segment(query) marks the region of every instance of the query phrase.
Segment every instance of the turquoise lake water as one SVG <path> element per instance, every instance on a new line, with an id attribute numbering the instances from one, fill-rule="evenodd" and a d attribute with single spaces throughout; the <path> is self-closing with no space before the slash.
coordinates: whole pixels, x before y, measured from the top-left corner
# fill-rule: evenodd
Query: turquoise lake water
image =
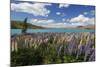
<path id="1" fill-rule="evenodd" d="M 83 29 L 85 30 L 77 29 L 27 29 L 27 33 L 31 33 L 42 32 L 95 32 L 95 30 L 89 30 Z M 23 30 L 19 29 L 11 29 L 11 35 L 17 34 L 21 34 L 21 31 Z"/>

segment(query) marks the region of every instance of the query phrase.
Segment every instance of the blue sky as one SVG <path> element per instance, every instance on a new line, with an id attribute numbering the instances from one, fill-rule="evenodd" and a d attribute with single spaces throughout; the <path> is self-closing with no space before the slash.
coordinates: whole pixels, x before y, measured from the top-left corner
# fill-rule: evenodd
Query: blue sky
<path id="1" fill-rule="evenodd" d="M 46 27 L 55 27 L 59 28 L 72 27 L 83 25 L 83 26 L 86 25 L 92 24 L 93 26 L 95 23 L 95 6 L 79 5 L 66 4 L 52 3 L 47 3 L 31 2 L 11 2 L 11 20 L 15 20 L 22 21 L 24 20 L 24 18 L 28 17 L 28 22 L 35 25 Z"/>

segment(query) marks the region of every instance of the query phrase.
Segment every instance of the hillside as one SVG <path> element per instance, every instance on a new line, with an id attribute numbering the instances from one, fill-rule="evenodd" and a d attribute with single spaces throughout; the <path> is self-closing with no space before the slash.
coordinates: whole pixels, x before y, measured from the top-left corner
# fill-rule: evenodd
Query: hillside
<path id="1" fill-rule="evenodd" d="M 24 23 L 21 21 L 11 21 L 11 28 L 14 29 L 23 29 L 24 27 Z M 31 23 L 27 23 L 28 30 L 29 29 L 34 29 L 43 28 L 43 27 L 30 24 Z"/>
<path id="2" fill-rule="evenodd" d="M 83 29 L 95 29 L 95 25 L 89 25 L 85 26 L 79 26 L 76 28 Z"/>

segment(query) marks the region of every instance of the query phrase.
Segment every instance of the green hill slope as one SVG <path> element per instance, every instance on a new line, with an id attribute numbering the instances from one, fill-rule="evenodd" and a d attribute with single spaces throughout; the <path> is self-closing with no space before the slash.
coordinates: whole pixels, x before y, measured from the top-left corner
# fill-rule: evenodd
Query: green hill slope
<path id="1" fill-rule="evenodd" d="M 21 21 L 11 21 L 11 29 L 23 29 L 24 27 L 24 23 Z M 31 23 L 27 23 L 28 27 L 28 29 L 42 29 L 43 27 L 30 24 Z"/>

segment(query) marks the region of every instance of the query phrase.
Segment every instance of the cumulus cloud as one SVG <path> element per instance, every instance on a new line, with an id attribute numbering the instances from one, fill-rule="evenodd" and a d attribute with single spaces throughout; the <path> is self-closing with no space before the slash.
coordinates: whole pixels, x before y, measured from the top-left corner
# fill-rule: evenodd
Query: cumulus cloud
<path id="1" fill-rule="evenodd" d="M 69 4 L 66 4 L 62 3 L 63 4 L 59 4 L 59 8 L 61 8 L 66 7 L 64 8 L 69 7 Z"/>
<path id="2" fill-rule="evenodd" d="M 56 12 L 56 15 L 61 15 L 61 13 L 60 12 Z"/>
<path id="3" fill-rule="evenodd" d="M 61 20 L 64 22 L 67 20 L 64 18 Z"/>
<path id="4" fill-rule="evenodd" d="M 62 17 L 66 16 L 66 14 L 61 12 L 56 12 L 56 15 L 58 15 Z"/>
<path id="5" fill-rule="evenodd" d="M 90 24 L 94 24 L 95 22 L 95 18 L 93 17 L 94 18 L 85 17 L 84 15 L 80 15 L 76 17 L 70 19 L 69 22 L 74 23 L 80 23 L 86 25 Z"/>
<path id="6" fill-rule="evenodd" d="M 50 24 L 54 22 L 54 20 L 50 19 L 30 19 L 30 22 L 31 24 L 41 26 Z"/>
<path id="7" fill-rule="evenodd" d="M 39 19 L 41 20 L 37 19 L 31 19 L 30 22 L 31 24 L 44 27 L 49 28 L 63 28 L 74 27 L 72 25 L 65 22 L 56 22 L 55 20 L 49 19 Z"/>
<path id="8" fill-rule="evenodd" d="M 71 18 L 70 22 L 85 22 L 89 20 L 89 18 L 88 18 L 83 15 L 79 15 L 79 16 L 72 18 Z"/>
<path id="9" fill-rule="evenodd" d="M 90 18 L 87 22 L 87 24 L 95 24 L 95 18 Z"/>
<path id="10" fill-rule="evenodd" d="M 50 19 L 30 19 L 30 23 L 34 25 L 40 26 L 48 28 L 73 28 L 79 26 L 81 26 L 92 25 L 90 24 L 94 25 L 95 23 L 95 19 L 93 16 L 92 18 L 86 17 L 83 15 L 79 15 L 79 16 L 69 19 L 67 19 L 63 18 L 61 22 L 57 22 L 56 20 Z"/>
<path id="11" fill-rule="evenodd" d="M 87 12 L 82 13 L 85 15 L 86 15 L 89 13 Z"/>
<path id="12" fill-rule="evenodd" d="M 15 4 L 17 3 L 11 3 L 11 10 L 14 11 L 19 12 L 23 12 L 27 13 L 32 14 L 35 16 L 48 16 L 48 15 L 50 12 L 51 11 L 47 9 L 46 6 L 49 6 L 53 4 L 41 3 L 29 3 L 23 2 L 25 3 L 21 3 Z"/>
<path id="13" fill-rule="evenodd" d="M 53 23 L 55 21 L 51 19 L 45 20 L 47 19 L 32 19 L 31 18 L 30 23 L 35 24 L 46 24 Z"/>

